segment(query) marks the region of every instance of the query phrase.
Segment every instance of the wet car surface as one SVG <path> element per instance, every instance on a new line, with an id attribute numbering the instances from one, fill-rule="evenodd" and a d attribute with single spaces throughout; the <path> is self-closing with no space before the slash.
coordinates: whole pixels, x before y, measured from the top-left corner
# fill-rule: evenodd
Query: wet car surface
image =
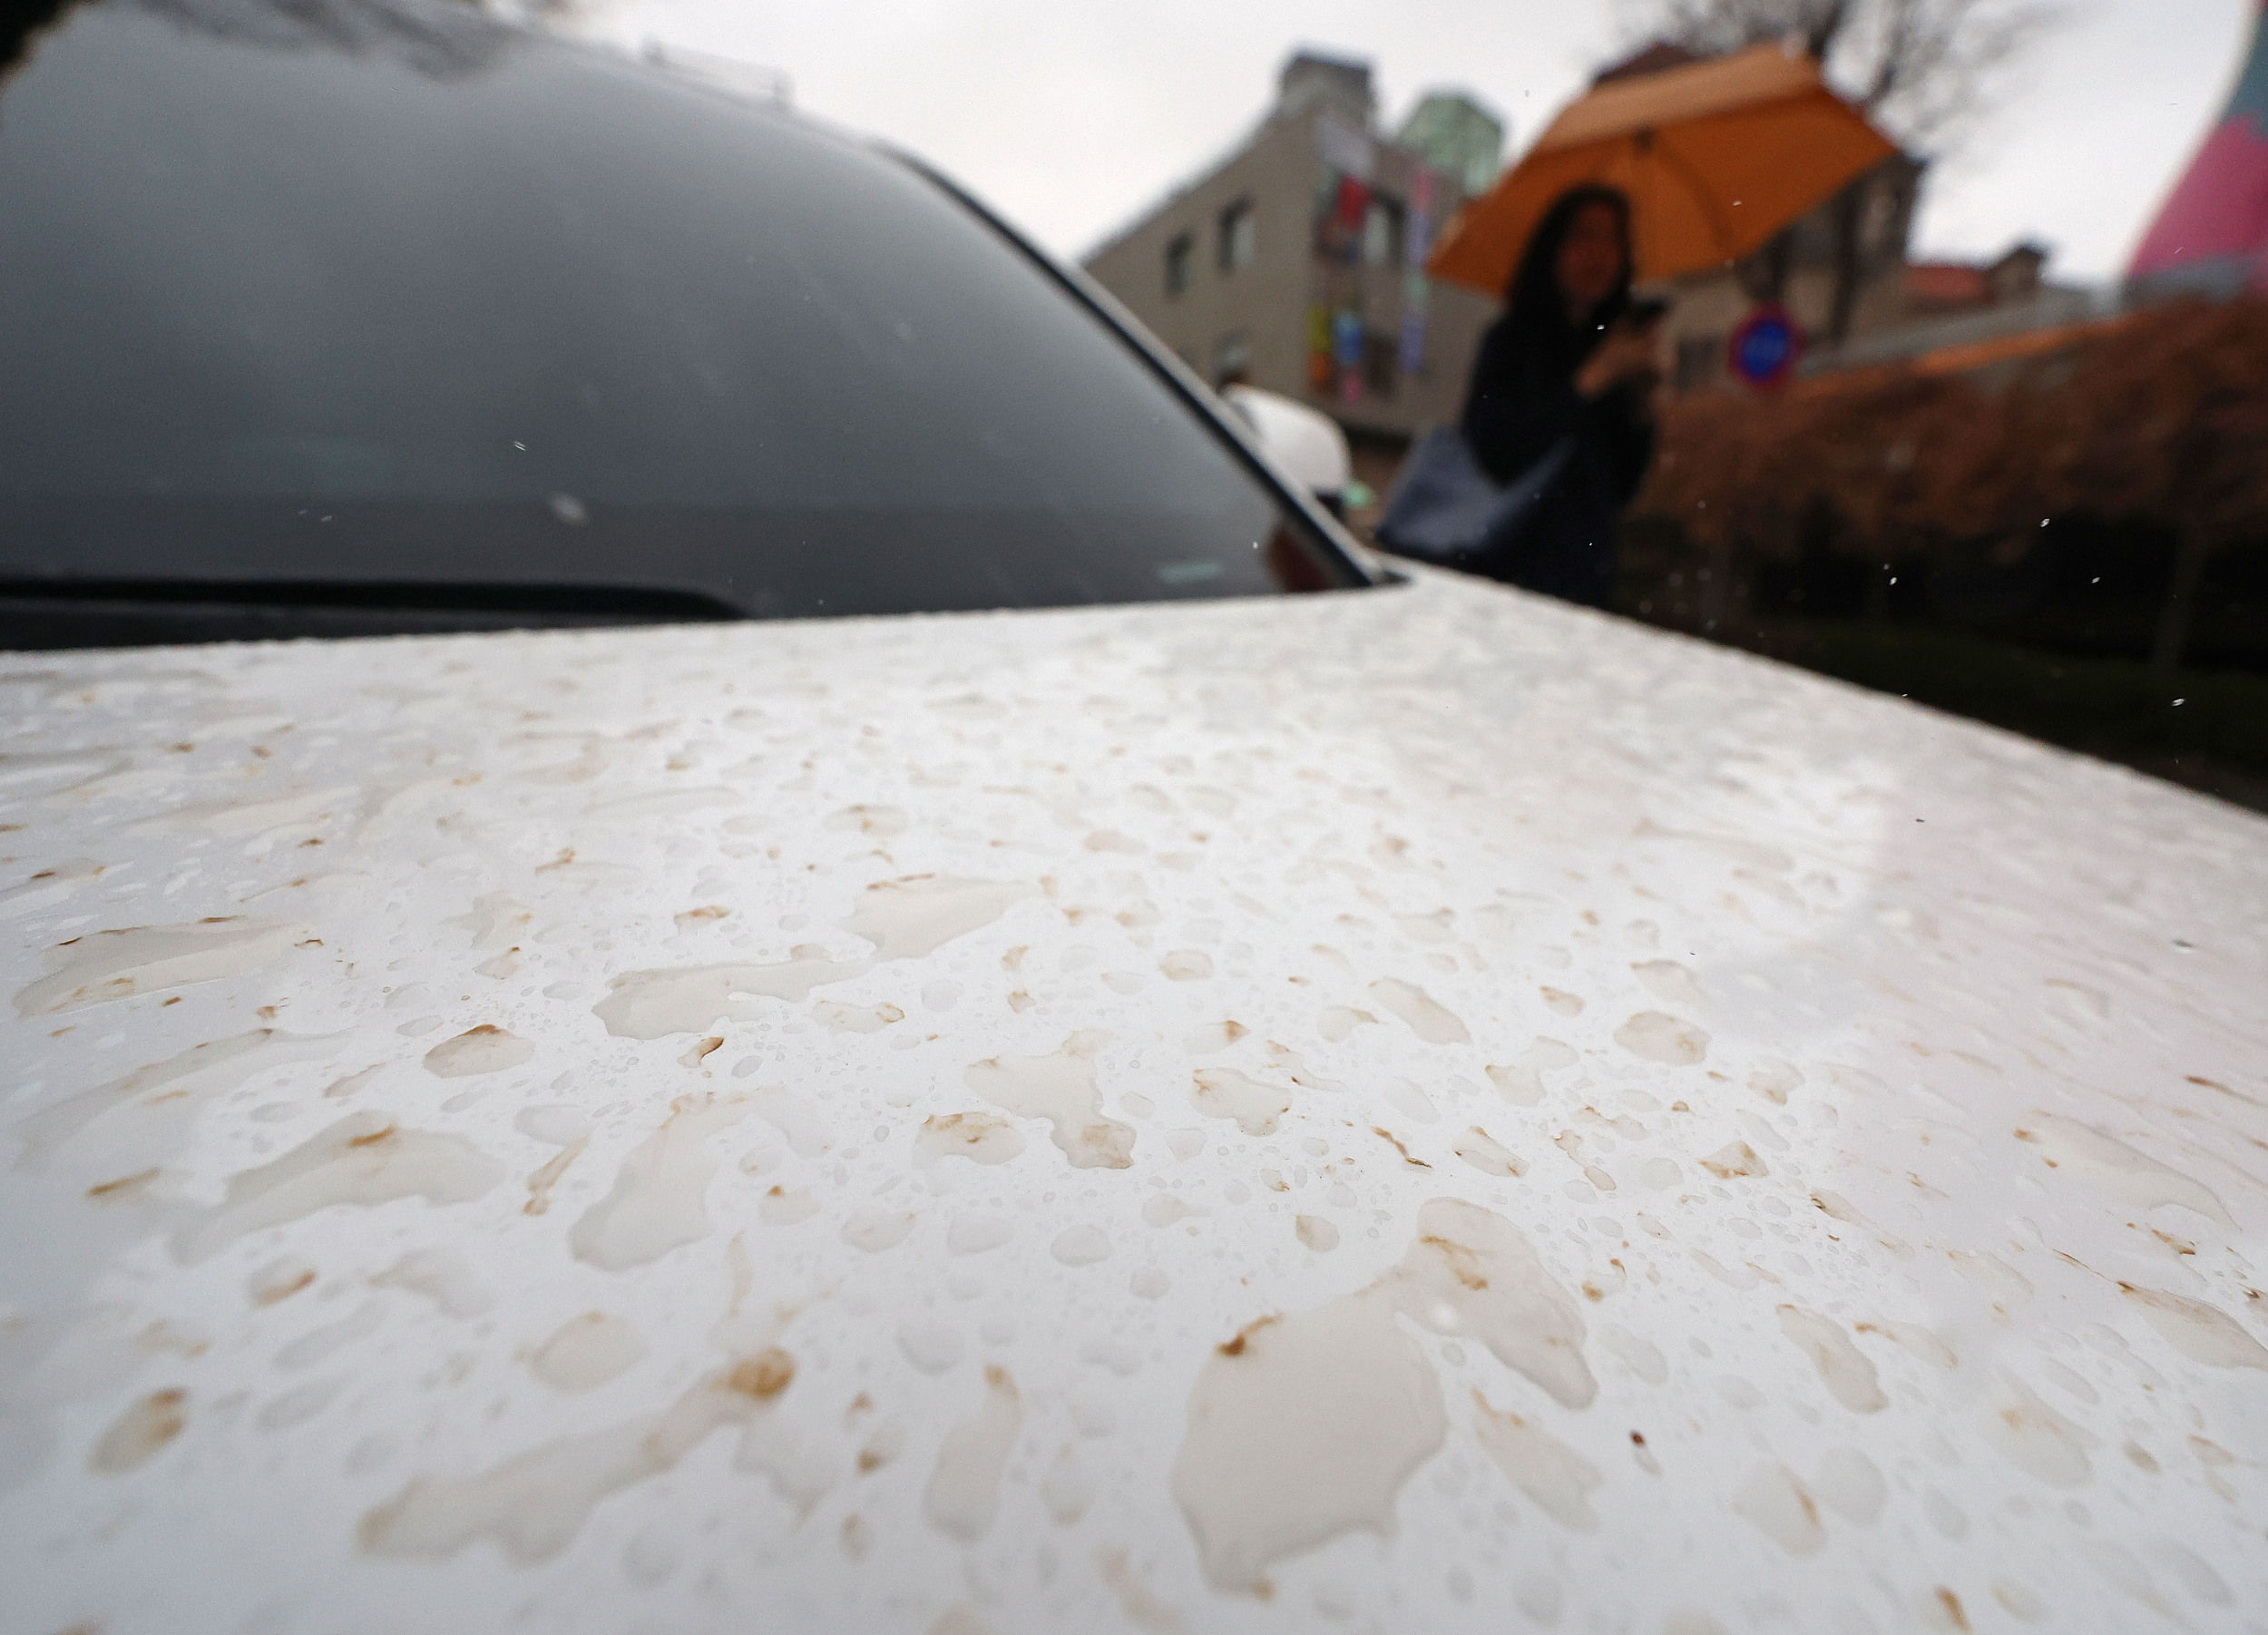
<path id="1" fill-rule="evenodd" d="M 2268 1301 L 2268 824 L 2141 778 L 1728 652 L 1437 573 L 1391 585 L 1153 345 L 919 169 L 780 114 L 417 0 L 120 0 L 61 9 L 0 103 L 0 641 L 67 650 L 0 653 L 0 1630 L 1380 1630 L 2253 1629 L 2267 1597 Z M 493 633 L 78 651 L 81 643 L 461 629 Z"/>
<path id="2" fill-rule="evenodd" d="M 2263 1599 L 2263 894 L 2262 820 L 2144 778 L 1776 667 L 1499 589 L 1429 573 L 1378 592 L 1187 606 L 7 658 L 8 1130 L 5 1552 L 12 1630 L 1403 1628 L 2247 1628 Z"/>

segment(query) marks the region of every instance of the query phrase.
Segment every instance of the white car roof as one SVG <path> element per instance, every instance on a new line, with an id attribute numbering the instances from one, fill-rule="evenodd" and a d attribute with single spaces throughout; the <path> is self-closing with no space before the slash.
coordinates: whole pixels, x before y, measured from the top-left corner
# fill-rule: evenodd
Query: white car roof
<path id="1" fill-rule="evenodd" d="M 14 657 L 2 661 L 10 1077 L 0 1364 L 0 1563 L 9 1630 L 1435 1630 L 2248 1629 L 2268 1598 L 2268 1327 L 2258 1269 L 2268 1252 L 2268 822 L 2196 796 L 1899 702 L 1511 592 L 1422 573 L 1397 590 L 1139 609 Z"/>

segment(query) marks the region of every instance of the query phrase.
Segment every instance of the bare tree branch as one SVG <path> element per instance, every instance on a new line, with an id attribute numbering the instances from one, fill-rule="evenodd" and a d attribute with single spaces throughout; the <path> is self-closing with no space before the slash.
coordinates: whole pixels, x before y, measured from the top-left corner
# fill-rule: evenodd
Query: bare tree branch
<path id="1" fill-rule="evenodd" d="M 1796 38 L 1823 63 L 1846 93 L 1912 149 L 1949 145 L 1960 125 L 1988 104 L 1996 74 L 2063 16 L 2058 0 L 1621 0 L 1625 29 L 1633 41 L 1660 39 L 1710 55 L 1763 42 Z"/>

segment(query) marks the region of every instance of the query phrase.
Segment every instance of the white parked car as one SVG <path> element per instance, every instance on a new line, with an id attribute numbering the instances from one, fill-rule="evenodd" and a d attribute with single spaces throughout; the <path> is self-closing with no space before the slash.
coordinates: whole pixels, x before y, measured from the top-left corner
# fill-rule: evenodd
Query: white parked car
<path id="1" fill-rule="evenodd" d="M 10 1029 L 0 1191 L 0 1631 L 1598 1630 L 2260 1630 L 2268 1581 L 2268 822 L 2163 784 L 1752 659 L 1445 573 L 1387 583 L 1150 346 L 928 178 L 787 116 L 413 0 L 112 0 L 64 12 L 0 91 L 0 555 L 12 652 L 0 658 L 0 892 Z"/>
<path id="2" fill-rule="evenodd" d="M 1237 382 L 1225 387 L 1220 396 L 1240 416 L 1257 442 L 1269 452 L 1283 473 L 1337 515 L 1344 515 L 1346 494 L 1353 480 L 1351 452 L 1345 436 L 1335 422 L 1310 406 Z"/>

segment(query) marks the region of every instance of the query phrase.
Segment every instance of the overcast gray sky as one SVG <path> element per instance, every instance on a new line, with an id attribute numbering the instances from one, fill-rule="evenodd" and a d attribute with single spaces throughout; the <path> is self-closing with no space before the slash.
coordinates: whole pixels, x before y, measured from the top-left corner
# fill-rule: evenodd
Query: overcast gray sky
<path id="1" fill-rule="evenodd" d="M 1305 44 L 1372 59 L 1390 119 L 1431 86 L 1461 86 L 1510 118 L 1516 152 L 1620 41 L 1608 0 L 1162 0 L 1103 5 L 1089 0 L 602 0 L 589 32 L 633 44 L 650 37 L 784 70 L 802 109 L 907 146 L 953 175 L 1058 253 L 1074 257 L 1236 142 L 1266 106 L 1277 66 L 1292 48 Z M 1981 256 L 2029 235 L 2055 249 L 2054 274 L 2091 279 L 2114 275 L 2231 84 L 2254 0 L 2068 0 L 2068 19 L 2006 78 L 2000 101 L 1933 179 L 1917 237 L 1922 253 Z"/>

